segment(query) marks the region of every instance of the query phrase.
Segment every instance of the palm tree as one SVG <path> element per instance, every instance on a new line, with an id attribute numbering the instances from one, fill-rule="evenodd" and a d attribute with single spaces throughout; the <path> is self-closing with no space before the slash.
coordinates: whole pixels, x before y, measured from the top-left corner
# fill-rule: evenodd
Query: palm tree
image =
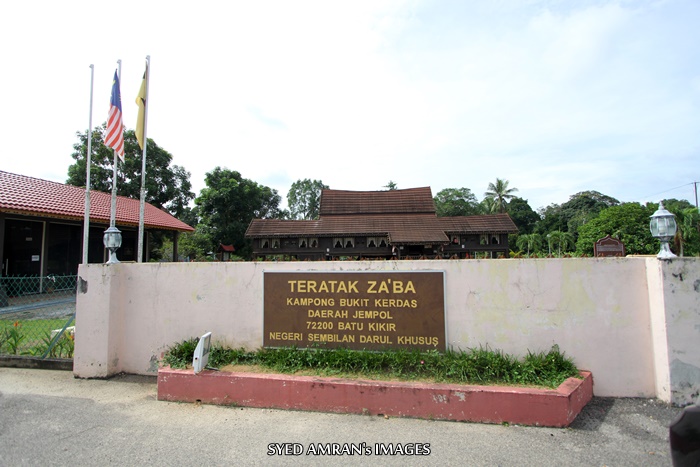
<path id="1" fill-rule="evenodd" d="M 517 237 L 516 244 L 520 250 L 525 249 L 527 250 L 527 256 L 530 257 L 530 251 L 534 252 L 540 249 L 542 245 L 542 237 L 538 234 L 535 233 L 531 234 L 524 234 Z"/>
<path id="2" fill-rule="evenodd" d="M 484 195 L 486 198 L 494 200 L 496 208 L 500 213 L 506 213 L 507 202 L 514 197 L 513 193 L 519 190 L 516 188 L 508 188 L 509 183 L 508 181 L 497 178 L 495 183 L 489 183 L 488 188 Z"/>
<path id="3" fill-rule="evenodd" d="M 490 198 L 484 198 L 480 204 L 482 212 L 486 214 L 492 213 L 497 211 L 497 205 L 494 199 Z"/>
<path id="4" fill-rule="evenodd" d="M 561 257 L 562 249 L 566 252 L 567 248 L 572 250 L 575 245 L 574 236 L 569 232 L 558 231 L 553 231 L 548 234 L 548 238 L 550 238 L 552 243 L 556 244 L 558 248 L 558 256 Z"/>

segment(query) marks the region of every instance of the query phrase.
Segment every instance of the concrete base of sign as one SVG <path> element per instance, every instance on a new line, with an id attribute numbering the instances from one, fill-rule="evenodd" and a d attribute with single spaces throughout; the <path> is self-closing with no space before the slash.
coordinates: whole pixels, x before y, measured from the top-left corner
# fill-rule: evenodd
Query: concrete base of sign
<path id="1" fill-rule="evenodd" d="M 316 411 L 473 422 L 504 423 L 538 426 L 563 427 L 570 425 L 586 404 L 591 400 L 594 391 L 591 372 L 581 372 L 582 379 L 570 378 L 559 387 L 553 390 L 518 387 L 459 385 L 345 379 L 274 374 L 236 373 L 205 370 L 195 376 L 192 370 L 177 370 L 166 367 L 159 370 L 157 388 L 158 400 L 252 407 Z"/>

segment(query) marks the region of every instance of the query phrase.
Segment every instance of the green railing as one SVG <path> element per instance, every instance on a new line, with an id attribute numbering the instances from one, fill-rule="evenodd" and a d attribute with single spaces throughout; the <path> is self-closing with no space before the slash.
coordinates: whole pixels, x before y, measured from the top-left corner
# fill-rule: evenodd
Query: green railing
<path id="1" fill-rule="evenodd" d="M 66 276 L 47 275 L 47 276 L 13 277 L 0 277 L 0 355 L 26 355 L 47 358 L 72 358 L 73 354 L 75 329 L 74 327 L 77 275 Z"/>

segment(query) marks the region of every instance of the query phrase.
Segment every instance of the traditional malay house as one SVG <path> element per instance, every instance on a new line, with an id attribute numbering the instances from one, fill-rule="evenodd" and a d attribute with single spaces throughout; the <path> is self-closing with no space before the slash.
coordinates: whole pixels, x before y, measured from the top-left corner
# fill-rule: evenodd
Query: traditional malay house
<path id="1" fill-rule="evenodd" d="M 0 171 L 0 258 L 3 276 L 22 276 L 75 275 L 82 259 L 83 225 L 85 206 L 85 188 L 78 187 Z M 110 222 L 111 194 L 91 190 L 90 224 L 88 256 L 89 263 L 105 262 L 107 253 L 103 245 L 103 235 Z M 116 226 L 122 233 L 122 246 L 116 253 L 120 261 L 136 261 L 139 214 L 139 200 L 117 196 Z M 146 202 L 144 213 L 144 226 L 146 234 L 153 231 L 164 231 L 173 234 L 174 257 L 177 257 L 177 233 L 195 230 L 164 211 Z M 144 261 L 148 260 L 148 235 L 144 235 Z"/>
<path id="2" fill-rule="evenodd" d="M 247 229 L 246 237 L 252 239 L 254 258 L 288 256 L 301 260 L 327 260 L 345 258 L 405 259 L 430 258 L 460 258 L 509 256 L 508 234 L 517 232 L 517 228 L 508 214 L 500 214 L 458 217 L 437 217 L 430 187 L 400 190 L 374 191 L 323 190 L 320 199 L 320 214 L 317 220 L 254 219 Z"/>

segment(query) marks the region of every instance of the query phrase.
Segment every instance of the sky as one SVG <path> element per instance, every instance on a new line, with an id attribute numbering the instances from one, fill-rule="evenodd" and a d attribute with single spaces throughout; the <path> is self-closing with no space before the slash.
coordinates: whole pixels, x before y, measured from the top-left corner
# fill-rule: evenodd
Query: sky
<path id="1" fill-rule="evenodd" d="M 204 1 L 129 1 L 113 2 L 25 0 L 4 4 L 0 25 L 0 119 L 0 170 L 65 183 L 77 132 L 86 132 L 90 121 L 91 63 L 94 67 L 92 126 L 99 126 L 107 120 L 112 79 L 119 58 L 122 62 L 121 87 L 124 124 L 133 130 L 138 110 L 135 102 L 148 54 L 151 58 L 148 136 L 174 157 L 172 163 L 189 170 L 195 195 L 205 186 L 205 175 L 217 166 L 238 171 L 244 177 L 277 190 L 284 200 L 292 183 L 301 179 L 321 180 L 335 190 L 382 190 L 391 180 L 400 188 L 431 186 L 434 195 L 444 188 L 470 188 L 480 201 L 490 182 L 504 178 L 533 209 L 565 202 L 575 193 L 592 189 L 625 202 L 656 202 L 667 197 L 695 201 L 694 182 L 700 181 L 700 0 L 589 1 L 585 0 L 506 0 Z"/>

